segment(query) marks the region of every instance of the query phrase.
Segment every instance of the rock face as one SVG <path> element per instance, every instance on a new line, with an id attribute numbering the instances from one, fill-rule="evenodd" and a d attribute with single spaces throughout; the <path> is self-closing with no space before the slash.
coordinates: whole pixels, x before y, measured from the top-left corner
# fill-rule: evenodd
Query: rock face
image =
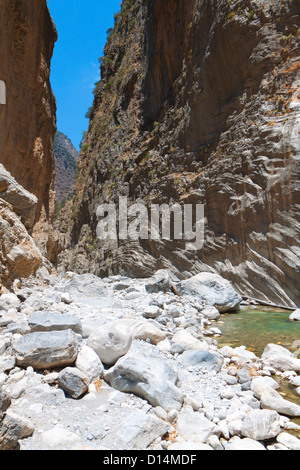
<path id="1" fill-rule="evenodd" d="M 10 286 L 15 279 L 25 278 L 35 273 L 42 263 L 42 255 L 24 226 L 17 215 L 13 210 L 13 207 L 0 198 L 0 285 Z"/>
<path id="2" fill-rule="evenodd" d="M 54 138 L 54 145 L 55 167 L 56 171 L 55 180 L 56 201 L 60 204 L 69 197 L 72 192 L 76 177 L 76 161 L 78 157 L 78 153 L 69 138 L 61 132 L 57 131 Z"/>
<path id="3" fill-rule="evenodd" d="M 96 87 L 89 128 L 78 163 L 79 173 L 73 202 L 61 223 L 70 234 L 60 261 L 71 269 L 81 273 L 91 270 L 94 274 L 125 273 L 134 276 L 148 276 L 158 269 L 170 267 L 182 279 L 203 271 L 218 273 L 233 282 L 239 293 L 291 306 L 299 305 L 299 165 L 299 77 L 297 0 L 282 3 L 257 0 L 194 0 L 186 2 L 152 0 L 148 2 L 124 2 L 113 29 L 109 35 L 101 68 L 102 78 Z M 206 220 L 204 247 L 195 253 L 188 250 L 182 242 L 156 240 L 99 242 L 96 237 L 97 207 L 100 203 L 117 203 L 120 195 L 127 196 L 129 207 L 133 202 L 157 203 L 204 203 Z"/>
<path id="4" fill-rule="evenodd" d="M 23 188 L 31 193 L 37 198 L 35 220 L 29 219 L 33 229 L 33 237 L 37 243 L 50 258 L 55 259 L 55 238 L 51 228 L 51 220 L 54 214 L 55 197 L 54 188 L 54 178 L 55 172 L 53 150 L 53 138 L 56 127 L 56 104 L 49 81 L 50 65 L 54 44 L 57 38 L 57 34 L 49 13 L 46 0 L 35 2 L 25 0 L 20 3 L 18 0 L 0 0 L 1 15 L 0 24 L 1 60 L 1 79 L 6 85 L 6 105 L 0 105 L 0 146 L 1 150 L 0 161 Z"/>

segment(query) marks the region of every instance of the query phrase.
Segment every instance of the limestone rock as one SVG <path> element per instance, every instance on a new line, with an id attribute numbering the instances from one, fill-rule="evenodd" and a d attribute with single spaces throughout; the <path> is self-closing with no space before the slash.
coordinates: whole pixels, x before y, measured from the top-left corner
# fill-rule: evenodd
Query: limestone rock
<path id="1" fill-rule="evenodd" d="M 150 293 L 169 292 L 171 289 L 171 281 L 177 279 L 171 273 L 166 270 L 158 270 L 153 277 L 146 281 L 145 286 L 147 292 Z"/>
<path id="2" fill-rule="evenodd" d="M 9 203 L 12 207 L 14 212 L 21 217 L 21 221 L 25 226 L 27 230 L 32 230 L 35 220 L 35 214 L 38 201 L 37 197 L 25 190 L 12 176 L 4 167 L 1 163 L 0 166 L 0 177 L 1 199 Z"/>
<path id="3" fill-rule="evenodd" d="M 290 320 L 296 321 L 300 321 L 300 309 L 298 309 L 294 311 L 289 317 Z"/>
<path id="4" fill-rule="evenodd" d="M 120 424 L 119 428 L 116 433 L 116 439 L 122 443 L 125 449 L 146 449 L 155 439 L 160 437 L 167 433 L 169 427 L 168 423 L 163 421 L 152 414 L 147 413 L 142 410 L 135 410 L 130 417 L 130 419 L 125 422 Z"/>
<path id="5" fill-rule="evenodd" d="M 90 381 L 101 378 L 104 372 L 104 368 L 102 363 L 95 351 L 87 346 L 83 346 L 79 352 L 76 361 L 75 366 L 90 379 Z"/>
<path id="6" fill-rule="evenodd" d="M 28 334 L 13 342 L 13 348 L 16 358 L 16 362 L 19 366 L 26 367 L 31 366 L 35 369 L 44 369 L 60 367 L 71 365 L 75 362 L 78 352 L 78 341 L 75 333 L 69 329 L 64 331 L 38 332 Z"/>
<path id="7" fill-rule="evenodd" d="M 81 323 L 79 319 L 76 315 L 68 314 L 62 314 L 44 311 L 33 313 L 29 318 L 28 322 L 32 332 L 53 331 L 72 330 L 76 333 L 81 334 L 82 332 L 82 328 Z"/>
<path id="8" fill-rule="evenodd" d="M 3 415 L 3 413 L 5 413 L 9 407 L 11 403 L 11 398 L 5 390 L 1 389 L 0 390 L 0 423 Z"/>
<path id="9" fill-rule="evenodd" d="M 75 196 L 67 215 L 61 221 L 67 233 L 69 251 L 65 253 L 65 260 L 70 269 L 88 269 L 101 276 L 111 272 L 120 272 L 135 277 L 149 277 L 159 269 L 168 269 L 183 280 L 202 271 L 211 271 L 228 279 L 241 294 L 293 307 L 300 305 L 299 288 L 299 115 L 300 110 L 298 69 L 297 24 L 298 6 L 296 0 L 279 4 L 255 0 L 251 3 L 240 0 L 230 2 L 215 0 L 198 4 L 169 0 L 165 2 L 153 1 L 144 11 L 144 4 L 131 3 L 126 13 L 138 19 L 132 31 L 136 38 L 120 52 L 116 31 L 111 34 L 106 45 L 102 79 L 98 85 L 86 141 L 87 151 L 80 156 L 82 174 L 75 186 Z M 108 193 L 115 202 L 120 194 L 128 195 L 128 208 L 137 201 L 147 201 L 147 205 L 179 202 L 183 205 L 204 203 L 206 212 L 204 244 L 201 250 L 191 251 L 185 240 L 146 239 L 99 243 L 89 251 L 84 235 L 95 237 L 95 216 L 97 205 L 106 202 Z M 104 116 L 111 127 L 110 137 L 102 142 L 100 119 Z M 136 61 L 136 46 L 144 51 L 143 61 Z M 127 63 L 126 76 L 120 78 L 121 62 Z M 120 156 L 128 153 L 132 156 L 120 164 Z M 124 20 L 118 31 L 125 32 L 127 26 Z M 113 80 L 118 81 L 118 87 L 110 86 Z M 87 173 L 90 177 L 81 185 Z M 284 57 L 277 56 L 282 49 Z"/>
<path id="10" fill-rule="evenodd" d="M 129 330 L 123 331 L 118 327 L 117 323 L 112 322 L 107 324 L 103 325 L 103 328 L 99 329 L 90 335 L 88 341 L 88 346 L 96 352 L 100 359 L 103 364 L 110 366 L 114 365 L 119 358 L 123 356 L 129 351 L 132 341 L 132 336 Z"/>
<path id="11" fill-rule="evenodd" d="M 79 398 L 87 392 L 90 380 L 85 374 L 75 367 L 68 367 L 63 369 L 59 375 L 58 380 L 58 385 L 70 396 L 75 399 Z"/>
<path id="12" fill-rule="evenodd" d="M 293 451 L 300 450 L 300 439 L 288 433 L 284 432 L 281 432 L 277 437 L 277 442 L 284 445 L 284 446 Z"/>
<path id="13" fill-rule="evenodd" d="M 176 386 L 178 375 L 176 368 L 170 360 L 163 360 L 157 357 L 149 351 L 139 348 L 137 344 L 133 342 L 133 345 L 127 354 L 117 362 L 113 368 L 109 369 L 105 376 L 106 380 L 108 380 L 111 386 L 122 392 L 133 393 L 149 401 L 152 406 L 161 406 L 167 413 L 173 409 L 180 410 L 183 401 L 183 397 L 180 391 Z"/>
<path id="14" fill-rule="evenodd" d="M 179 415 L 176 428 L 178 433 L 178 438 L 187 441 L 191 440 L 197 443 L 207 443 L 211 435 L 220 433 L 219 432 L 214 423 L 210 421 L 202 415 L 189 409 L 183 409 Z"/>
<path id="15" fill-rule="evenodd" d="M 51 221 L 54 214 L 55 204 L 54 181 L 55 172 L 52 137 L 55 130 L 55 122 L 56 106 L 50 83 L 50 63 L 57 34 L 56 30 L 49 13 L 46 0 L 35 2 L 26 1 L 21 8 L 18 0 L 1 0 L 0 39 L 2 50 L 1 78 L 9 87 L 6 106 L 0 106 L 0 136 L 1 162 L 4 166 L 24 189 L 34 195 L 24 198 L 25 192 L 21 190 L 23 202 L 19 203 L 20 189 L 11 191 L 11 185 L 3 190 L 8 192 L 9 199 L 17 212 L 21 211 L 25 226 L 33 229 L 33 237 L 39 248 L 53 260 L 56 254 L 56 248 Z M 22 53 L 16 45 L 21 45 Z"/>
<path id="16" fill-rule="evenodd" d="M 251 410 L 246 416 L 243 422 L 242 430 L 241 431 L 243 436 L 252 439 L 256 441 L 261 441 L 273 438 L 277 436 L 280 432 L 281 428 L 280 423 L 280 417 L 278 413 L 274 411 L 268 410 Z"/>
<path id="17" fill-rule="evenodd" d="M 278 370 L 282 372 L 289 371 L 293 371 L 300 372 L 300 359 L 294 358 L 292 353 L 288 350 L 282 346 L 270 343 L 266 347 L 262 355 L 262 360 L 267 362 L 273 367 Z"/>
<path id="18" fill-rule="evenodd" d="M 26 438 L 32 435 L 35 430 L 35 428 L 32 423 L 28 420 L 23 418 L 12 412 L 8 410 L 4 419 L 0 427 L 0 450 L 17 450 L 19 446 L 19 440 Z"/>
<path id="19" fill-rule="evenodd" d="M 0 199 L 0 278 L 4 285 L 11 285 L 15 279 L 26 278 L 35 273 L 42 263 L 42 255 L 17 215 L 12 210 L 12 206 Z"/>
<path id="20" fill-rule="evenodd" d="M 205 369 L 210 371 L 214 370 L 219 373 L 223 365 L 223 359 L 220 355 L 209 353 L 211 352 L 200 350 L 194 351 L 186 351 L 181 355 L 179 359 L 181 363 L 185 366 L 193 366 L 201 368 L 205 368 Z"/>
<path id="21" fill-rule="evenodd" d="M 202 272 L 188 279 L 175 284 L 176 290 L 182 295 L 195 296 L 199 302 L 203 302 L 215 307 L 220 312 L 234 312 L 239 310 L 242 299 L 233 288 L 230 283 L 230 282 L 218 275 L 207 272 Z"/>
<path id="22" fill-rule="evenodd" d="M 242 438 L 242 439 L 236 436 L 230 440 L 228 444 L 226 444 L 225 449 L 225 450 L 230 451 L 255 451 L 266 450 L 266 448 L 260 443 L 252 439 L 248 438 Z"/>

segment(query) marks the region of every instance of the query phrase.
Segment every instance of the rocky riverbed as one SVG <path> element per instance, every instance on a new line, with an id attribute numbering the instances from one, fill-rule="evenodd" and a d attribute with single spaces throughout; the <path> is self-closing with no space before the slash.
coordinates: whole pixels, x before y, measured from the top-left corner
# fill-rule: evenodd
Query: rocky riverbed
<path id="1" fill-rule="evenodd" d="M 120 275 L 103 279 L 90 274 L 78 275 L 70 272 L 61 277 L 50 273 L 43 266 L 36 277 L 23 282 L 15 281 L 13 291 L 0 296 L 0 449 L 45 450 L 89 449 L 102 450 L 271 450 L 300 449 L 300 428 L 291 419 L 300 416 L 300 405 L 286 400 L 280 393 L 278 378 L 284 378 L 300 393 L 300 360 L 288 350 L 278 345 L 268 344 L 260 358 L 245 348 L 218 347 L 217 338 L 222 332 L 213 324 L 224 313 L 239 311 L 242 300 L 227 281 L 214 274 L 203 273 L 181 282 L 166 271 L 159 271 L 151 279 L 131 279 Z"/>

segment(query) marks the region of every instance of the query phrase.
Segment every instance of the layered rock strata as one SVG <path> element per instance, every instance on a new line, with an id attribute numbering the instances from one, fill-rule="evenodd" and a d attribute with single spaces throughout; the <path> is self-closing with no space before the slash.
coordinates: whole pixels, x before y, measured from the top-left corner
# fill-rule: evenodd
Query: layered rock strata
<path id="1" fill-rule="evenodd" d="M 192 0 L 188 2 L 150 0 L 124 1 L 108 38 L 101 67 L 102 78 L 95 88 L 95 100 L 90 112 L 90 124 L 78 163 L 79 172 L 73 201 L 68 207 L 60 224 L 64 232 L 64 252 L 60 259 L 64 267 L 81 273 L 90 271 L 98 275 L 125 273 L 134 276 L 146 276 L 158 269 L 169 268 L 181 279 L 203 271 L 215 272 L 230 280 L 241 294 L 294 307 L 300 304 L 299 284 L 300 195 L 299 186 L 299 14 L 297 1 L 269 2 L 258 0 Z M 205 246 L 199 251 L 189 251 L 182 241 L 151 240 L 103 242 L 97 239 L 97 207 L 102 203 L 117 203 L 120 195 L 127 196 L 129 206 L 135 202 L 156 203 L 205 204 Z"/>
<path id="2" fill-rule="evenodd" d="M 15 0 L 0 0 L 0 39 L 1 47 L 0 70 L 0 79 L 6 84 L 6 104 L 0 106 L 0 161 L 11 174 L 23 187 L 37 198 L 37 204 L 35 218 L 33 226 L 33 235 L 37 243 L 50 258 L 55 258 L 55 239 L 51 227 L 51 221 L 54 214 L 55 197 L 54 188 L 55 169 L 53 151 L 53 139 L 56 128 L 56 102 L 50 86 L 50 65 L 54 44 L 57 38 L 56 30 L 49 13 L 46 0 L 35 2 L 28 0 L 21 1 Z"/>

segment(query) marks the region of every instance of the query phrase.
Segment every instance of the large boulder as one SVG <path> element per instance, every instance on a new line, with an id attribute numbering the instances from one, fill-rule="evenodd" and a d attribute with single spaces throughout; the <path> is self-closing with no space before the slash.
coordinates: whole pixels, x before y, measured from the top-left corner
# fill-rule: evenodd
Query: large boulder
<path id="1" fill-rule="evenodd" d="M 28 231 L 32 230 L 35 220 L 35 214 L 38 201 L 37 197 L 26 190 L 20 185 L 4 167 L 1 163 L 0 166 L 0 188 L 1 198 L 12 206 L 13 210 L 17 215 L 21 217 L 21 221 L 25 226 Z"/>
<path id="2" fill-rule="evenodd" d="M 120 391 L 135 394 L 147 400 L 153 406 L 160 406 L 168 412 L 173 409 L 180 410 L 183 402 L 183 397 L 176 385 L 178 378 L 177 368 L 172 361 L 155 354 L 151 348 L 144 348 L 140 346 L 134 341 L 132 346 L 128 353 L 115 364 L 115 366 L 108 371 L 105 376 L 106 380 L 115 388 Z"/>
<path id="3" fill-rule="evenodd" d="M 204 272 L 196 275 L 186 280 L 176 283 L 175 286 L 176 291 L 181 295 L 191 296 L 195 297 L 197 301 L 204 304 L 213 306 L 218 309 L 218 311 L 222 313 L 229 312 L 235 312 L 239 310 L 242 299 L 240 295 L 236 292 L 229 281 L 216 274 Z"/>
<path id="4" fill-rule="evenodd" d="M 78 341 L 75 333 L 71 330 L 67 330 L 63 331 L 39 332 L 31 333 L 23 336 L 12 343 L 17 365 L 23 367 L 31 366 L 35 369 L 46 369 L 59 367 L 63 367 L 71 365 L 75 362 L 78 352 Z"/>
<path id="5" fill-rule="evenodd" d="M 32 332 L 45 331 L 59 331 L 71 329 L 76 333 L 81 334 L 82 332 L 82 326 L 80 320 L 76 315 L 68 314 L 61 314 L 57 313 L 40 311 L 41 312 L 36 312 L 31 315 L 28 321 L 30 327 Z"/>
<path id="6" fill-rule="evenodd" d="M 35 273 L 41 265 L 43 260 L 42 255 L 19 218 L 13 211 L 13 207 L 0 198 L 0 278 L 2 283 L 6 286 L 12 284 L 15 279 L 26 278 Z"/>
<path id="7" fill-rule="evenodd" d="M 271 343 L 266 346 L 264 351 L 261 357 L 264 362 L 266 362 L 276 369 L 282 372 L 289 371 L 293 371 L 300 372 L 300 359 L 295 358 L 292 353 L 287 349 L 279 345 Z"/>

